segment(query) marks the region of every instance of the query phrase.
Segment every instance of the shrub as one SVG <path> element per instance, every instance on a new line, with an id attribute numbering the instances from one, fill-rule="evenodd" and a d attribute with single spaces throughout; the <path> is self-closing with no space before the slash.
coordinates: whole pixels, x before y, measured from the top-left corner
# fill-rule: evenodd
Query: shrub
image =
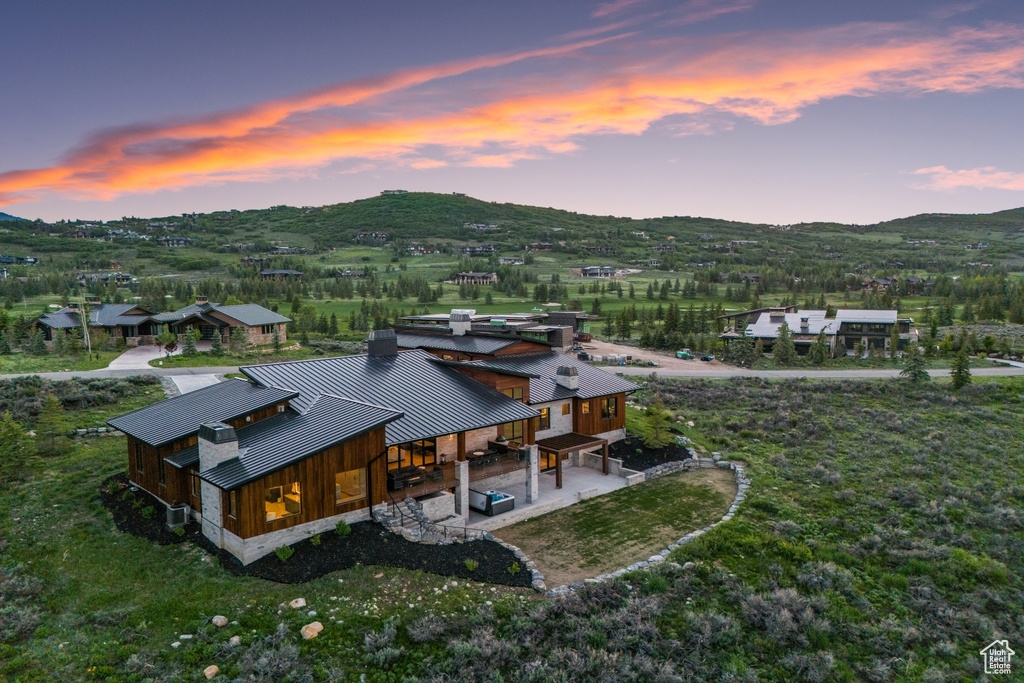
<path id="1" fill-rule="evenodd" d="M 173 529 L 173 533 L 179 538 L 184 537 L 185 533 L 186 533 L 184 527 L 179 526 Z"/>
<path id="2" fill-rule="evenodd" d="M 473 572 L 478 568 L 478 562 L 472 559 L 466 558 L 463 563 L 468 571 Z"/>
<path id="3" fill-rule="evenodd" d="M 513 575 L 517 574 L 522 570 L 518 562 L 514 562 L 507 569 L 508 573 Z"/>
<path id="4" fill-rule="evenodd" d="M 339 520 L 335 527 L 335 531 L 337 535 L 342 536 L 348 536 L 351 532 L 351 526 L 344 520 Z"/>
<path id="5" fill-rule="evenodd" d="M 150 505 L 145 507 L 141 510 L 141 515 L 146 519 L 154 519 L 156 516 L 156 511 L 154 507 Z"/>
<path id="6" fill-rule="evenodd" d="M 316 546 L 317 546 L 321 545 L 322 541 L 321 536 L 320 534 L 315 534 L 311 539 L 311 545 Z"/>
<path id="7" fill-rule="evenodd" d="M 274 551 L 276 555 L 281 562 L 286 562 L 294 553 L 294 549 L 289 546 L 282 546 Z"/>

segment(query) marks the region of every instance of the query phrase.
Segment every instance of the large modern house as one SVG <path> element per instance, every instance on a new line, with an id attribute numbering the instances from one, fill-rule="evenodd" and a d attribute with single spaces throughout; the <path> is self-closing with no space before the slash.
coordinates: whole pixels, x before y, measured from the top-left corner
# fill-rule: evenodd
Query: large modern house
<path id="1" fill-rule="evenodd" d="M 112 419 L 109 424 L 127 435 L 129 479 L 176 511 L 185 510 L 201 523 L 204 536 L 246 564 L 283 546 L 332 527 L 341 519 L 351 522 L 368 519 L 373 508 L 411 497 L 421 501 L 433 519 L 468 518 L 470 490 L 493 490 L 513 483 L 526 486 L 527 501 L 538 496 L 538 473 L 544 469 L 555 469 L 560 487 L 564 457 L 602 448 L 603 472 L 608 473 L 607 444 L 623 435 L 625 394 L 638 388 L 628 381 L 548 349 L 465 362 L 442 359 L 419 348 L 399 352 L 398 335 L 390 330 L 371 333 L 368 354 L 240 368 L 246 378 L 225 381 Z"/>
<path id="2" fill-rule="evenodd" d="M 896 310 L 845 309 L 837 310 L 834 318 L 827 318 L 825 310 L 799 310 L 794 307 L 783 307 L 779 306 L 723 316 L 722 319 L 740 321 L 745 319 L 747 323 L 741 334 L 736 327 L 727 328 L 719 338 L 726 342 L 743 336 L 761 340 L 766 349 L 771 349 L 784 322 L 789 329 L 798 353 L 804 355 L 819 333 L 823 333 L 833 355 L 852 354 L 859 343 L 866 349 L 879 348 L 890 352 L 891 334 L 895 325 L 898 329 L 901 347 L 908 343 L 917 343 L 917 334 L 912 329 L 913 319 L 899 318 Z"/>
<path id="3" fill-rule="evenodd" d="M 114 340 L 123 339 L 128 346 L 155 344 L 157 336 L 167 329 L 181 336 L 191 329 L 198 329 L 202 339 L 210 340 L 218 333 L 226 344 L 233 329 L 240 328 L 246 331 L 248 343 L 258 345 L 271 344 L 276 331 L 279 343 L 286 340 L 288 318 L 255 304 L 227 305 L 209 303 L 205 297 L 197 297 L 195 303 L 173 312 L 156 313 L 134 304 L 115 304 L 101 303 L 99 297 L 85 296 L 85 303 L 71 303 L 66 307 L 38 318 L 35 323 L 43 332 L 46 341 L 51 342 L 54 334 L 81 327 L 83 315 L 87 311 L 90 328 L 105 330 Z"/>

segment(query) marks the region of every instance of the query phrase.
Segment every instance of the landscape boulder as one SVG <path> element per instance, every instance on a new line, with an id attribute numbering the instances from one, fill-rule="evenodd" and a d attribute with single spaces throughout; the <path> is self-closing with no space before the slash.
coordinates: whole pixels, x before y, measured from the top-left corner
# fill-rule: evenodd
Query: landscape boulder
<path id="1" fill-rule="evenodd" d="M 218 627 L 224 627 L 228 625 L 228 620 L 225 616 L 221 615 L 216 615 L 211 620 L 214 625 Z"/>
<path id="2" fill-rule="evenodd" d="M 219 667 L 216 665 L 210 665 L 204 669 L 204 676 L 209 680 L 214 678 L 219 672 Z"/>
<path id="3" fill-rule="evenodd" d="M 318 621 L 315 621 L 302 627 L 301 632 L 303 638 L 308 640 L 317 637 L 323 629 L 323 625 Z"/>
<path id="4" fill-rule="evenodd" d="M 289 606 L 294 609 L 298 609 L 306 606 L 306 602 L 304 598 L 296 598 L 289 603 Z"/>

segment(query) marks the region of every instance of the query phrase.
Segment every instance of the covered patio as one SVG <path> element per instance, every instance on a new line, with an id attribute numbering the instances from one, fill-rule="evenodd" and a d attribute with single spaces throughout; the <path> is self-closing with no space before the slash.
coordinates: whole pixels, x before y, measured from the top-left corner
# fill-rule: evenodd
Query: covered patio
<path id="1" fill-rule="evenodd" d="M 602 447 L 602 474 L 607 475 L 609 471 L 609 451 L 608 440 L 574 432 L 567 433 L 543 439 L 537 440 L 536 444 L 540 452 L 553 455 L 555 459 L 555 487 L 560 490 L 563 485 L 563 468 L 562 461 L 564 456 L 570 453 L 583 451 L 598 447 Z"/>

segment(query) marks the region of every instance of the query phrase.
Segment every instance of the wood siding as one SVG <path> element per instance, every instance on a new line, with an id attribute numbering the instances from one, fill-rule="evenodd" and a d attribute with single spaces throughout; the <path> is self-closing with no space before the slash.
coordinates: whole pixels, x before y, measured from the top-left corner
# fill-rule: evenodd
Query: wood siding
<path id="1" fill-rule="evenodd" d="M 193 434 L 181 439 L 156 447 L 127 435 L 127 450 L 129 479 L 137 485 L 169 504 L 188 504 L 198 509 L 199 499 L 191 495 L 191 475 L 187 469 L 179 469 L 165 462 L 165 483 L 161 484 L 159 480 L 160 461 L 178 451 L 197 444 L 197 434 Z M 245 416 L 226 422 L 237 429 L 279 413 L 279 406 L 287 406 L 288 402 L 281 402 L 253 412 Z M 141 445 L 143 453 L 143 470 L 139 471 L 136 465 L 136 444 Z"/>
<path id="2" fill-rule="evenodd" d="M 222 491 L 223 528 L 242 538 L 248 538 L 366 507 L 386 500 L 386 456 L 379 457 L 369 466 L 370 461 L 385 450 L 385 432 L 383 427 L 311 456 L 295 464 L 237 488 L 238 518 L 229 517 L 229 492 Z M 267 489 L 276 486 L 286 487 L 294 482 L 299 482 L 301 493 L 301 513 L 270 522 L 266 521 L 264 502 Z M 335 473 L 368 468 L 367 499 L 335 505 Z"/>
<path id="3" fill-rule="evenodd" d="M 584 435 L 595 435 L 625 427 L 625 393 L 616 394 L 588 399 L 573 398 L 573 431 Z M 614 397 L 616 401 L 616 416 L 608 419 L 603 419 L 601 415 L 601 405 L 605 398 Z M 590 414 L 584 414 L 582 404 L 590 402 Z"/>

